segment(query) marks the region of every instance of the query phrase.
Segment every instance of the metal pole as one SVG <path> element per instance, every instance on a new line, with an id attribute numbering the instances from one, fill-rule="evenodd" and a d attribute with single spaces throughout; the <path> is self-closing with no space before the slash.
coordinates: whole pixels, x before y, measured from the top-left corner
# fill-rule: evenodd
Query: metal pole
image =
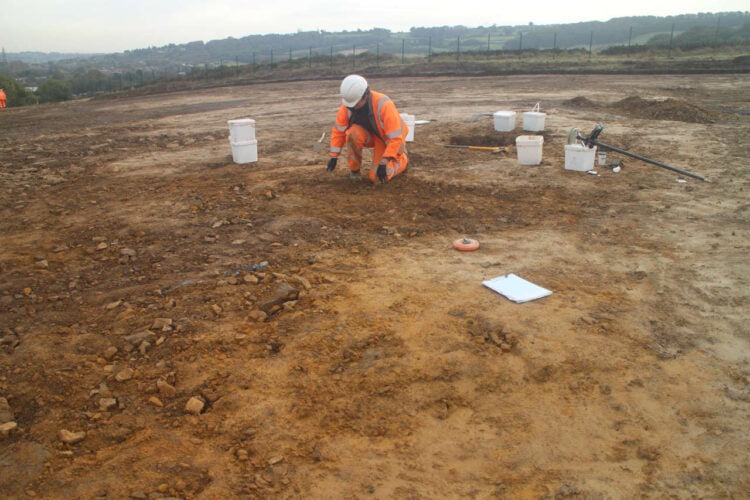
<path id="1" fill-rule="evenodd" d="M 431 62 L 431 35 L 428 39 L 428 62 Z"/>
<path id="2" fill-rule="evenodd" d="M 270 65 L 273 66 L 273 50 L 270 50 Z"/>
<path id="3" fill-rule="evenodd" d="M 379 42 L 377 42 L 376 57 L 376 66 L 379 67 L 379 44 L 380 46 Z"/>
<path id="4" fill-rule="evenodd" d="M 333 67 L 334 57 L 334 51 L 333 46 L 331 46 L 330 53 L 330 66 Z"/>
<path id="5" fill-rule="evenodd" d="M 632 25 L 629 29 L 629 35 L 628 44 L 628 48 L 632 47 L 631 46 L 632 34 L 633 28 Z"/>
<path id="6" fill-rule="evenodd" d="M 289 62 L 291 65 L 292 59 L 292 50 L 290 47 L 289 52 Z"/>
<path id="7" fill-rule="evenodd" d="M 491 35 L 492 34 L 488 33 L 487 46 L 487 59 L 489 59 L 490 55 L 490 39 Z"/>
<path id="8" fill-rule="evenodd" d="M 312 47 L 309 47 L 308 62 L 308 66 L 310 69 L 311 65 L 312 51 Z"/>
<path id="9" fill-rule="evenodd" d="M 460 34 L 457 38 L 457 61 L 460 61 Z"/>
<path id="10" fill-rule="evenodd" d="M 522 50 L 523 36 L 523 32 L 520 32 L 519 49 L 518 48 L 519 52 Z"/>
<path id="11" fill-rule="evenodd" d="M 625 155 L 669 170 L 684 175 L 703 181 L 707 180 L 700 175 L 694 174 L 683 169 L 676 167 L 627 151 L 623 149 L 594 140 L 589 142 L 606 149 L 620 153 Z M 584 137 L 579 134 L 577 138 L 586 142 L 586 137 Z"/>
<path id="12" fill-rule="evenodd" d="M 239 69 L 238 56 L 235 56 L 235 76 L 238 76 Z"/>
<path id="13" fill-rule="evenodd" d="M 356 45 L 353 45 L 353 53 L 352 61 L 353 65 L 352 68 L 355 69 L 356 65 Z"/>
<path id="14" fill-rule="evenodd" d="M 589 57 L 589 61 L 591 61 L 592 53 L 593 35 L 593 29 L 590 33 L 590 38 Z"/>
<path id="15" fill-rule="evenodd" d="M 405 39 L 402 39 L 402 51 L 401 64 L 404 64 L 405 50 Z"/>

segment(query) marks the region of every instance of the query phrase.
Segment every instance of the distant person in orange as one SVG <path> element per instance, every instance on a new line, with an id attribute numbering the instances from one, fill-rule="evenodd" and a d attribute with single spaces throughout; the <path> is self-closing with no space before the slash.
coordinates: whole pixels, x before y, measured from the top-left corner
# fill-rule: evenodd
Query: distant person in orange
<path id="1" fill-rule="evenodd" d="M 7 97 L 4 91 L 4 89 L 0 88 L 0 109 L 5 108 L 7 103 Z"/>
<path id="2" fill-rule="evenodd" d="M 378 180 L 383 183 L 390 181 L 393 177 L 406 171 L 408 160 L 406 149 L 406 137 L 408 133 L 408 127 L 401 117 L 395 105 L 387 95 L 369 89 L 366 79 L 359 75 L 349 75 L 342 82 L 340 88 L 342 103 L 338 111 L 331 135 L 329 159 L 326 170 L 331 172 L 335 169 L 339 155 L 344 151 L 348 164 L 350 180 L 359 180 L 363 147 L 373 148 L 373 167 L 369 172 L 369 180 L 374 183 Z"/>

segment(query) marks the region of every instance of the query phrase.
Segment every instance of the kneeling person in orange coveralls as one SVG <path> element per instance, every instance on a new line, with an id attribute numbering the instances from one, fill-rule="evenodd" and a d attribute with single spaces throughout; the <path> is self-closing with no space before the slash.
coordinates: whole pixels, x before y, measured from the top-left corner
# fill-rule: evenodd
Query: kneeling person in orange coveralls
<path id="1" fill-rule="evenodd" d="M 348 163 L 350 179 L 359 181 L 363 147 L 373 147 L 373 162 L 374 168 L 370 169 L 369 176 L 371 182 L 376 182 L 376 178 L 384 183 L 405 171 L 408 163 L 405 140 L 408 133 L 408 127 L 403 121 L 394 103 L 384 94 L 370 90 L 366 80 L 361 75 L 349 75 L 342 82 L 340 89 L 342 100 L 331 135 L 329 159 L 327 169 L 330 173 L 335 169 L 338 156 L 344 151 Z"/>
<path id="2" fill-rule="evenodd" d="M 0 90 L 0 109 L 5 108 L 6 106 L 7 97 L 3 89 L 1 87 Z"/>

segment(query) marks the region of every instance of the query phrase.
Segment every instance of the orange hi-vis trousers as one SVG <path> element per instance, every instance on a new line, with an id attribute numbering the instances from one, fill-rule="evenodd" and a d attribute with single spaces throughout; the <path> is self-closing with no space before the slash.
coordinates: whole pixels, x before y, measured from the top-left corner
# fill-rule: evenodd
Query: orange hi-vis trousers
<path id="1" fill-rule="evenodd" d="M 357 124 L 353 124 L 346 132 L 346 140 L 344 150 L 344 154 L 347 160 L 349 169 L 355 172 L 361 170 L 362 156 L 362 151 L 364 147 L 373 148 L 373 167 L 369 172 L 369 180 L 374 183 L 377 179 L 376 172 L 386 147 L 385 143 L 378 137 L 373 135 L 364 128 Z M 408 162 L 408 158 L 404 147 L 401 153 L 398 157 L 387 162 L 386 169 L 387 179 L 390 181 L 393 177 L 402 173 L 406 170 Z"/>

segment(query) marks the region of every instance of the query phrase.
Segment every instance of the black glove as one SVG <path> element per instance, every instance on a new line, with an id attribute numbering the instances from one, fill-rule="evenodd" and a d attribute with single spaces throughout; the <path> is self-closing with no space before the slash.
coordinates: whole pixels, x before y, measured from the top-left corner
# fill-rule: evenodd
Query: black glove
<path id="1" fill-rule="evenodd" d="M 337 162 L 337 158 L 335 157 L 331 157 L 328 162 L 326 168 L 328 172 L 333 172 L 336 167 Z"/>
<path id="2" fill-rule="evenodd" d="M 377 169 L 377 176 L 379 180 L 383 183 L 387 182 L 386 165 L 384 164 L 380 164 Z"/>

